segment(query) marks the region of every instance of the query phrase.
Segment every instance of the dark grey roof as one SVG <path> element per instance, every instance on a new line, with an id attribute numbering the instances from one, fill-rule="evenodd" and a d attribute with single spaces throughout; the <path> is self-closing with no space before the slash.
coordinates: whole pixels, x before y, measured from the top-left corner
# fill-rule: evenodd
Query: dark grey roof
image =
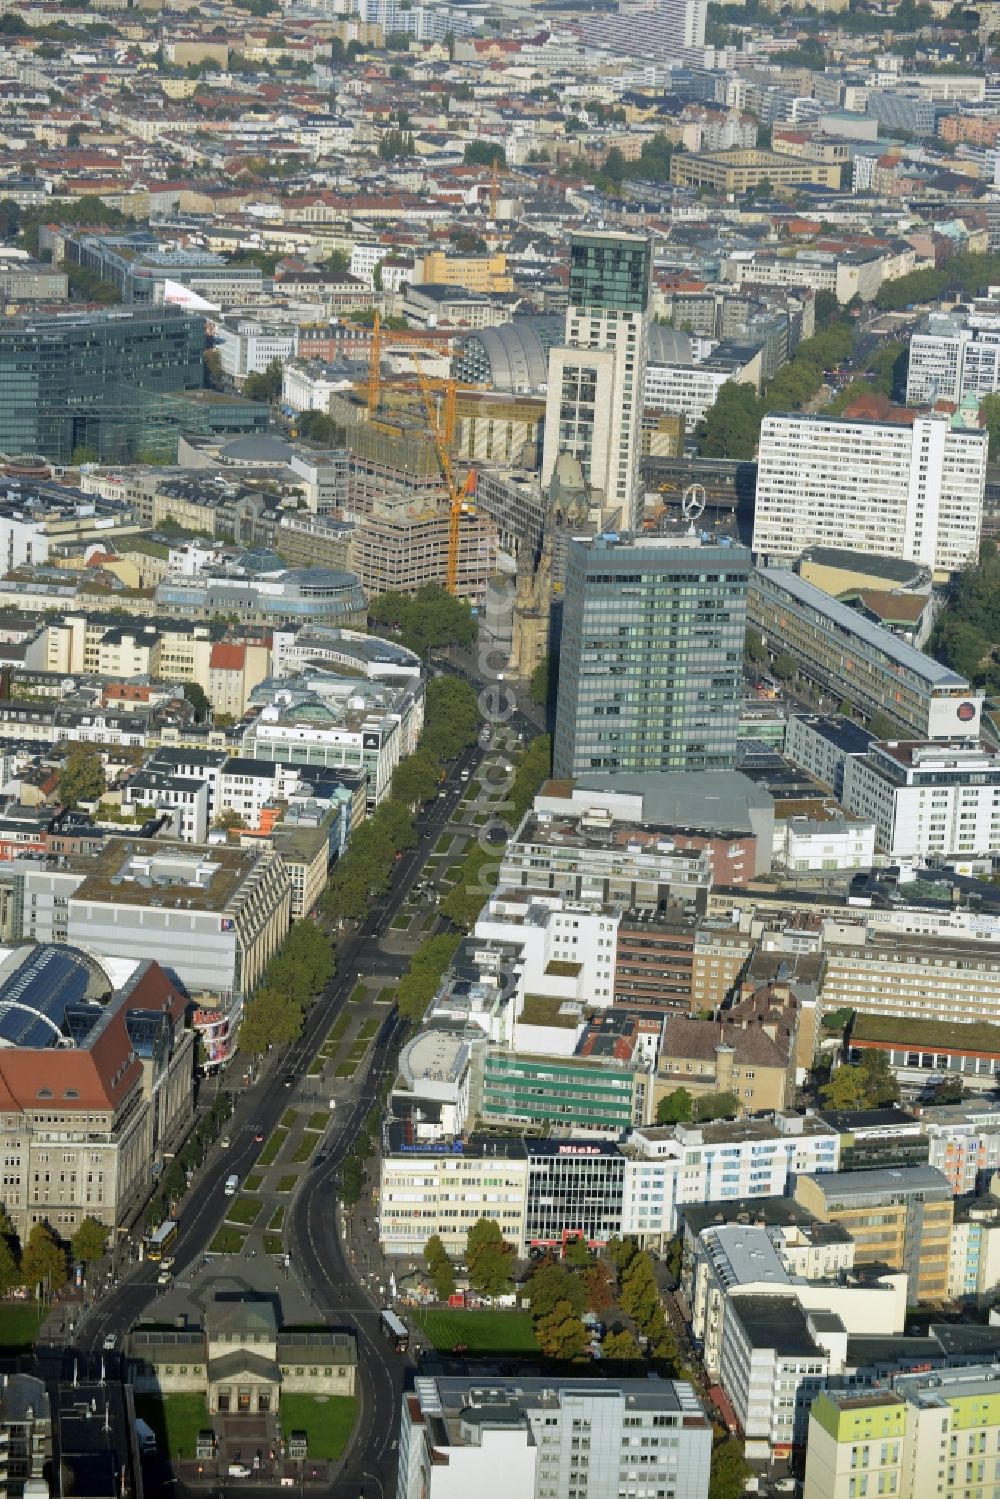
<path id="1" fill-rule="evenodd" d="M 652 365 L 662 364 L 679 365 L 688 365 L 693 364 L 691 340 L 688 334 L 671 326 L 654 322 L 649 326 L 647 364 Z"/>
<path id="2" fill-rule="evenodd" d="M 778 1307 L 774 1296 L 741 1295 L 730 1299 L 729 1306 L 742 1325 L 752 1347 L 774 1349 L 778 1355 L 807 1357 L 817 1352 L 817 1344 L 808 1326 L 806 1317 L 798 1303 L 793 1298 L 783 1297 Z"/>
<path id="3" fill-rule="evenodd" d="M 251 1374 L 278 1384 L 280 1377 L 280 1369 L 275 1361 L 264 1357 L 247 1349 L 238 1349 L 230 1353 L 210 1360 L 208 1366 L 208 1378 L 212 1383 L 243 1374 Z"/>

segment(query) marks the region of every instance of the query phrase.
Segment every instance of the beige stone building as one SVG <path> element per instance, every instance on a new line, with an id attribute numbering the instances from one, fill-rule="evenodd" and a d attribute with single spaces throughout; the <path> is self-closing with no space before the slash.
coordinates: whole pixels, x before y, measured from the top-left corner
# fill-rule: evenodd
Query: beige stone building
<path id="1" fill-rule="evenodd" d="M 947 1298 L 949 1290 L 953 1202 L 951 1185 L 945 1175 L 934 1167 L 918 1165 L 889 1170 L 852 1171 L 800 1176 L 795 1183 L 794 1198 L 824 1222 L 841 1224 L 855 1241 L 857 1265 L 876 1263 L 907 1272 L 909 1279 L 908 1299 L 912 1302 Z"/>
<path id="2" fill-rule="evenodd" d="M 354 1395 L 358 1351 L 352 1334 L 323 1326 L 283 1329 L 273 1297 L 255 1294 L 238 1281 L 223 1279 L 205 1309 L 202 1326 L 187 1324 L 178 1331 L 140 1324 L 129 1337 L 128 1358 L 130 1379 L 137 1394 L 205 1394 L 209 1414 L 248 1417 L 280 1413 L 282 1393 L 326 1397 Z"/>
<path id="3" fill-rule="evenodd" d="M 671 160 L 671 181 L 680 186 L 695 188 L 705 187 L 720 195 L 739 196 L 768 184 L 776 190 L 808 184 L 836 189 L 840 187 L 842 167 L 839 162 L 814 161 L 758 148 L 735 148 L 731 150 L 700 154 L 676 153 Z"/>

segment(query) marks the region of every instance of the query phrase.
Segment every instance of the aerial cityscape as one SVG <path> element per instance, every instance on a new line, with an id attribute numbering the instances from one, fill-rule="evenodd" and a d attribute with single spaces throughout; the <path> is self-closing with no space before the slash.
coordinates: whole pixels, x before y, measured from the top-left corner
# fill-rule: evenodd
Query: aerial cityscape
<path id="1" fill-rule="evenodd" d="M 280 1499 L 778 1499 L 1000 1499 L 1000 0 L 0 0 L 0 1499 Z"/>

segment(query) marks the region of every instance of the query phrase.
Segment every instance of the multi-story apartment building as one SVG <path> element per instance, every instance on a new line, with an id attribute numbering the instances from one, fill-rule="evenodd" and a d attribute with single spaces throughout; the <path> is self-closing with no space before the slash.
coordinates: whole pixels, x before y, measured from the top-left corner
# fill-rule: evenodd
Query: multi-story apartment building
<path id="1" fill-rule="evenodd" d="M 795 1183 L 794 1198 L 823 1221 L 841 1224 L 855 1241 L 857 1265 L 879 1263 L 907 1274 L 911 1301 L 940 1299 L 947 1296 L 953 1205 L 950 1183 L 936 1167 L 912 1166 L 889 1170 L 854 1171 L 800 1176 Z"/>
<path id="2" fill-rule="evenodd" d="M 918 738 L 938 740 L 977 740 L 983 696 L 973 691 L 964 677 L 921 652 L 795 574 L 778 568 L 759 568 L 752 574 L 747 604 L 748 619 L 775 652 L 789 651 L 802 673 L 837 700 L 847 698 L 867 717 L 883 711 Z"/>
<path id="3" fill-rule="evenodd" d="M 608 904 L 619 901 L 629 906 L 657 906 L 662 900 L 693 904 L 698 891 L 711 885 L 711 866 L 707 851 L 678 848 L 667 831 L 652 824 L 617 818 L 601 807 L 587 811 L 529 812 L 503 854 L 497 882 L 499 889 L 553 892 L 570 899 Z"/>
<path id="4" fill-rule="evenodd" d="M 994 1299 L 1000 1280 L 1000 1199 L 992 1195 L 956 1199 L 955 1204 L 949 1267 L 949 1298 L 977 1306 L 987 1305 Z"/>
<path id="5" fill-rule="evenodd" d="M 902 742 L 871 744 L 866 754 L 849 758 L 844 767 L 842 798 L 845 808 L 874 820 L 878 845 L 892 859 L 924 859 L 931 855 L 988 855 L 1000 845 L 1000 754 L 988 748 L 970 744 Z"/>
<path id="6" fill-rule="evenodd" d="M 954 425 L 949 417 L 937 414 L 896 421 L 850 420 L 819 415 L 771 413 L 761 425 L 752 547 L 758 558 L 772 564 L 797 558 L 811 545 L 828 545 L 917 561 L 943 577 L 958 572 L 977 559 L 985 485 L 987 433 Z"/>
<path id="7" fill-rule="evenodd" d="M 892 1495 L 899 1499 L 937 1499 L 939 1492 L 953 1499 L 981 1499 L 995 1492 L 995 1463 L 1000 1444 L 1000 1401 L 994 1364 L 897 1376 L 889 1387 L 826 1389 L 815 1398 L 809 1414 L 804 1499 L 857 1499 L 861 1496 Z"/>
<path id="8" fill-rule="evenodd" d="M 697 537 L 570 542 L 561 641 L 561 669 L 554 741 L 554 774 L 567 778 L 594 771 L 692 770 L 729 768 L 733 765 L 741 694 L 740 663 L 746 616 L 749 558 L 745 548 L 703 542 Z"/>
<path id="9" fill-rule="evenodd" d="M 959 404 L 967 397 L 979 398 L 1000 389 L 1000 326 L 973 326 L 962 317 L 931 314 L 926 330 L 911 337 L 906 396 L 907 405 L 915 406 L 945 401 Z"/>
<path id="10" fill-rule="evenodd" d="M 680 153 L 671 161 L 671 181 L 680 186 L 691 188 L 707 188 L 720 195 L 742 195 L 766 182 L 783 187 L 811 184 L 838 189 L 841 181 L 842 166 L 840 162 L 829 163 L 809 160 L 784 153 L 753 147 L 698 154 Z M 780 281 L 781 285 L 810 284 L 807 280 L 797 281 Z"/>
<path id="11" fill-rule="evenodd" d="M 525 1140 L 471 1136 L 448 1145 L 415 1146 L 405 1139 L 403 1127 L 390 1124 L 387 1148 L 381 1160 L 379 1227 L 381 1245 L 386 1255 L 417 1256 L 430 1236 L 439 1234 L 446 1250 L 458 1259 L 465 1253 L 468 1230 L 482 1216 L 496 1221 L 506 1239 L 520 1248 L 525 1244 L 528 1160 Z"/>
<path id="12" fill-rule="evenodd" d="M 308 672 L 300 678 L 282 678 L 275 693 L 275 684 L 263 683 L 253 696 L 263 710 L 247 725 L 242 745 L 247 756 L 299 768 L 305 774 L 310 767 L 367 772 L 367 807 L 372 812 L 388 793 L 393 772 L 400 759 L 415 750 L 424 719 L 424 689 L 420 679 L 404 679 L 398 683 L 366 681 L 350 676 L 334 677 Z"/>
<path id="13" fill-rule="evenodd" d="M 113 985 L 93 953 L 92 940 L 86 949 L 45 943 L 11 952 L 0 967 L 0 1109 L 4 1134 L 2 1187 L 4 1207 L 23 1241 L 36 1223 L 45 1222 L 67 1239 L 86 1215 L 115 1230 L 133 1221 L 152 1185 L 154 1166 L 188 1128 L 193 1106 L 194 1034 L 184 1026 L 186 999 L 155 962 L 138 962 L 126 982 Z"/>
<path id="14" fill-rule="evenodd" d="M 726 341 L 700 362 L 649 361 L 646 368 L 644 399 L 647 408 L 682 413 L 689 429 L 702 420 L 717 399 L 723 385 L 730 382 L 750 385 L 758 394 L 762 377 L 762 348 L 759 343 Z"/>
<path id="15" fill-rule="evenodd" d="M 533 1055 L 494 1048 L 489 1049 L 485 1061 L 480 1116 L 484 1125 L 510 1125 L 569 1131 L 620 1131 L 649 1122 L 651 1115 L 653 1093 L 648 1064 L 640 1060 L 619 1062 L 604 1056 Z"/>
<path id="16" fill-rule="evenodd" d="M 644 1247 L 661 1249 L 677 1230 L 680 1218 L 692 1204 L 747 1202 L 751 1204 L 785 1196 L 798 1174 L 836 1172 L 840 1157 L 840 1137 L 836 1130 L 815 1117 L 777 1114 L 773 1123 L 762 1120 L 745 1120 L 730 1124 L 646 1128 L 634 1131 L 623 1147 L 628 1160 L 624 1191 L 622 1233 L 635 1235 Z"/>
<path id="17" fill-rule="evenodd" d="M 648 339 L 651 244 L 645 235 L 581 230 L 571 235 L 569 301 L 567 308 L 564 346 L 550 348 L 542 476 L 543 488 L 550 483 L 561 453 L 578 458 L 586 484 L 601 494 L 604 505 L 619 509 L 627 525 L 635 527 L 641 518 L 641 490 L 639 464 L 644 381 Z"/>
<path id="18" fill-rule="evenodd" d="M 879 930 L 863 941 L 832 938 L 824 942 L 820 1002 L 825 1013 L 844 1007 L 872 1015 L 893 1016 L 915 1021 L 938 1021 L 960 1026 L 973 1022 L 1000 1023 L 1000 950 L 994 942 Z"/>
<path id="19" fill-rule="evenodd" d="M 680 1213 L 694 1204 L 781 1199 L 799 1174 L 837 1171 L 841 1138 L 835 1129 L 812 1116 L 779 1115 L 773 1124 L 762 1119 L 723 1125 L 633 1128 L 624 1114 L 604 1126 L 626 1136 L 621 1145 L 580 1133 L 580 1127 L 543 1138 L 475 1134 L 417 1141 L 406 1124 L 391 1123 L 381 1169 L 379 1223 L 384 1253 L 412 1257 L 435 1232 L 453 1256 L 463 1255 L 469 1227 L 481 1216 L 493 1217 L 521 1255 L 534 1247 L 558 1245 L 580 1233 L 592 1244 L 602 1244 L 613 1235 L 634 1235 L 644 1247 L 662 1249 L 677 1230 Z"/>
<path id="20" fill-rule="evenodd" d="M 514 1492 L 522 1499 L 551 1499 L 586 1495 L 588 1499 L 617 1499 L 621 1493 L 670 1493 L 674 1499 L 707 1499 L 713 1430 L 693 1386 L 675 1381 L 613 1380 L 593 1382 L 552 1378 L 491 1379 L 488 1392 L 480 1379 L 435 1376 L 419 1380 L 415 1392 L 402 1398 L 397 1499 L 446 1499 L 457 1486 L 490 1499 Z"/>
<path id="21" fill-rule="evenodd" d="M 692 965 L 691 1009 L 695 1014 L 718 1010 L 730 994 L 755 947 L 755 937 L 749 932 L 727 920 L 710 918 L 698 921 Z"/>
<path id="22" fill-rule="evenodd" d="M 651 1005 L 685 1013 L 692 1007 L 692 973 L 697 929 L 694 921 L 650 906 L 631 910 L 622 914 L 618 922 L 614 980 L 615 1003 Z"/>
<path id="23" fill-rule="evenodd" d="M 843 715 L 821 715 L 790 712 L 787 719 L 784 748 L 787 757 L 817 779 L 830 786 L 836 798 L 842 802 L 846 767 L 849 760 L 865 755 L 875 738 L 870 732 Z"/>
<path id="24" fill-rule="evenodd" d="M 298 569 L 285 569 L 262 576 L 246 574 L 202 573 L 192 577 L 171 573 L 156 586 L 156 607 L 166 613 L 193 619 L 210 619 L 217 615 L 237 615 L 245 624 L 284 625 L 290 620 L 318 622 L 348 628 L 365 628 L 368 610 L 361 582 L 354 573 L 314 566 Z"/>

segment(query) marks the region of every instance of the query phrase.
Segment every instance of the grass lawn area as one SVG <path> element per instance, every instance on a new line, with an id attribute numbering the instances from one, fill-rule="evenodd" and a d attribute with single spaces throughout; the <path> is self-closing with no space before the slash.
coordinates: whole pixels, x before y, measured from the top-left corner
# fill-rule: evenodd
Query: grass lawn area
<path id="1" fill-rule="evenodd" d="M 297 1174 L 287 1174 L 280 1177 L 276 1190 L 279 1192 L 287 1193 L 294 1190 L 299 1178 Z"/>
<path id="2" fill-rule="evenodd" d="M 318 1144 L 318 1138 L 305 1135 L 299 1142 L 292 1153 L 291 1161 L 297 1164 L 307 1162 Z"/>
<path id="3" fill-rule="evenodd" d="M 337 1459 L 343 1451 L 355 1424 L 357 1412 L 356 1398 L 345 1396 L 323 1397 L 283 1393 L 281 1400 L 281 1421 L 283 1431 L 287 1434 L 295 1430 L 303 1430 L 307 1433 L 309 1457 L 315 1459 Z"/>
<path id="4" fill-rule="evenodd" d="M 359 1031 L 357 1041 L 366 1041 L 371 1039 L 375 1034 L 378 1028 L 379 1024 L 377 1017 L 369 1017 L 362 1025 Z"/>
<path id="5" fill-rule="evenodd" d="M 360 1062 L 367 1052 L 370 1042 L 368 1041 L 356 1041 L 350 1048 L 347 1053 L 346 1060 L 356 1062 Z"/>
<path id="6" fill-rule="evenodd" d="M 324 1112 L 318 1111 L 310 1114 L 305 1126 L 305 1130 L 322 1132 L 326 1129 L 330 1116 L 329 1111 Z"/>
<path id="7" fill-rule="evenodd" d="M 391 929 L 403 930 L 408 928 L 411 920 L 410 916 L 404 914 L 400 914 L 393 918 L 391 925 Z"/>
<path id="8" fill-rule="evenodd" d="M 374 1002 L 379 1005 L 390 1005 L 395 1002 L 396 996 L 396 991 L 395 987 L 387 987 L 379 991 Z M 364 1035 L 364 1026 L 359 1034 Z"/>
<path id="9" fill-rule="evenodd" d="M 294 1124 L 297 1118 L 297 1111 L 293 1108 L 288 1108 L 283 1112 L 280 1122 L 281 1127 L 287 1129 L 291 1128 Z"/>
<path id="10" fill-rule="evenodd" d="M 261 1199 L 241 1195 L 228 1205 L 225 1216 L 227 1221 L 246 1227 L 252 1226 L 261 1212 L 263 1205 Z"/>
<path id="11" fill-rule="evenodd" d="M 281 1230 L 285 1213 L 285 1209 L 284 1205 L 279 1205 L 274 1211 L 268 1224 L 268 1229 L 276 1232 Z"/>
<path id="12" fill-rule="evenodd" d="M 258 1165 L 267 1166 L 274 1162 L 288 1135 L 288 1130 L 279 1126 L 274 1131 L 265 1144 L 258 1158 Z"/>
<path id="13" fill-rule="evenodd" d="M 359 1003 L 366 997 L 367 987 L 364 982 L 358 982 L 355 986 L 348 998 L 350 1003 Z"/>
<path id="14" fill-rule="evenodd" d="M 182 1458 L 194 1458 L 197 1432 L 211 1426 L 204 1395 L 173 1393 L 160 1397 L 148 1395 L 135 1395 L 135 1414 L 147 1422 L 156 1435 L 159 1453 L 173 1461 Z"/>
<path id="15" fill-rule="evenodd" d="M 252 1173 L 245 1178 L 244 1187 L 247 1191 L 254 1192 L 258 1190 L 262 1184 L 264 1179 L 262 1173 Z"/>
<path id="16" fill-rule="evenodd" d="M 445 833 L 438 839 L 433 852 L 441 854 L 448 852 L 455 835 L 452 833 Z"/>
<path id="17" fill-rule="evenodd" d="M 331 1027 L 326 1039 L 328 1045 L 332 1042 L 338 1041 L 346 1032 L 350 1023 L 350 1016 L 344 1012 L 336 1019 Z"/>
<path id="18" fill-rule="evenodd" d="M 280 1234 L 267 1232 L 264 1235 L 263 1241 L 264 1245 L 264 1253 L 270 1255 L 279 1255 L 283 1253 L 283 1242 Z"/>
<path id="19" fill-rule="evenodd" d="M 322 1054 L 311 1061 L 308 1068 L 308 1076 L 318 1076 L 323 1072 L 325 1063 L 328 1058 L 326 1054 Z"/>
<path id="20" fill-rule="evenodd" d="M 337 1078 L 349 1078 L 353 1076 L 356 1070 L 356 1064 L 348 1062 L 339 1064 L 334 1072 Z"/>
<path id="21" fill-rule="evenodd" d="M 37 1303 L 31 1302 L 4 1303 L 0 1303 L 0 1348 L 4 1351 L 17 1351 L 29 1349 L 35 1340 L 43 1315 L 43 1310 Z"/>
<path id="22" fill-rule="evenodd" d="M 537 1354 L 538 1346 L 534 1335 L 530 1313 L 526 1311 L 482 1309 L 422 1309 L 414 1311 L 414 1317 L 437 1350 L 449 1351 L 457 1345 L 466 1345 L 470 1353 L 522 1353 Z"/>
<path id="23" fill-rule="evenodd" d="M 217 1232 L 210 1244 L 209 1251 L 213 1253 L 232 1254 L 241 1252 L 247 1236 L 247 1230 L 224 1224 Z"/>

